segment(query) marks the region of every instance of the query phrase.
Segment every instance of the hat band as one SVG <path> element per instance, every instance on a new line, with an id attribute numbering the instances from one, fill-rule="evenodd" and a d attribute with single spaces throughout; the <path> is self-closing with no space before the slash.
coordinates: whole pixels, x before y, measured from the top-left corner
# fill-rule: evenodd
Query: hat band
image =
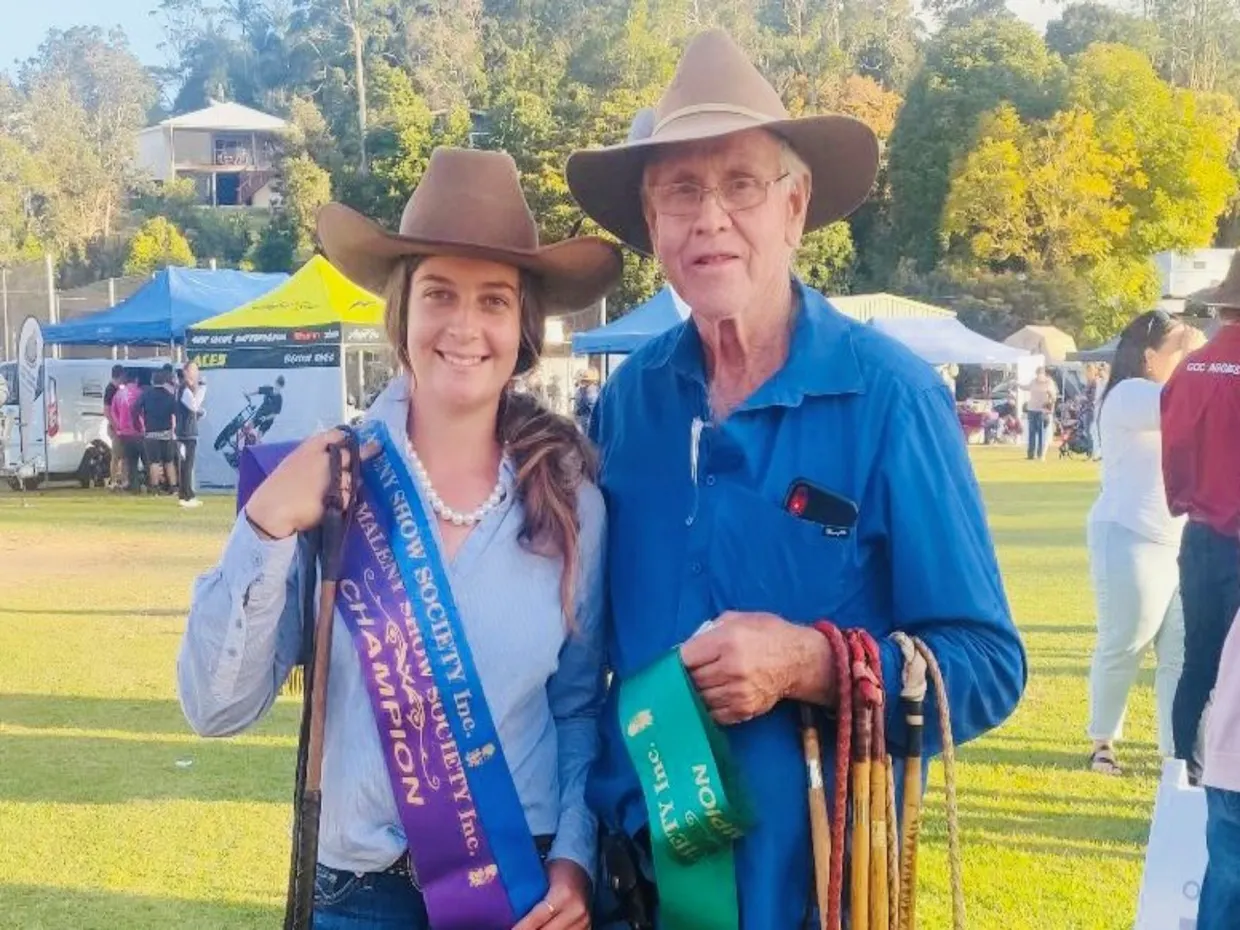
<path id="1" fill-rule="evenodd" d="M 771 122 L 781 118 L 732 104 L 704 103 L 680 108 L 657 122 L 650 135 L 656 135 L 670 124 L 682 119 L 700 114 L 715 113 L 748 117 L 759 123 Z"/>

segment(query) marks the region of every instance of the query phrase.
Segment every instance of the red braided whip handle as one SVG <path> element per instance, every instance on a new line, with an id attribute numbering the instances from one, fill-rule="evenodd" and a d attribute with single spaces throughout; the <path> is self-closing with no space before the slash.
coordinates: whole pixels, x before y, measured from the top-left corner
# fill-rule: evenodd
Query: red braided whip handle
<path id="1" fill-rule="evenodd" d="M 829 930 L 842 930 L 844 869 L 846 848 L 845 841 L 848 810 L 849 770 L 850 765 L 853 721 L 852 680 L 848 646 L 841 631 L 829 622 L 823 621 L 815 624 L 815 628 L 826 638 L 834 665 L 838 695 L 836 715 L 837 721 L 835 776 L 831 823 L 830 894 L 825 906 Z"/>

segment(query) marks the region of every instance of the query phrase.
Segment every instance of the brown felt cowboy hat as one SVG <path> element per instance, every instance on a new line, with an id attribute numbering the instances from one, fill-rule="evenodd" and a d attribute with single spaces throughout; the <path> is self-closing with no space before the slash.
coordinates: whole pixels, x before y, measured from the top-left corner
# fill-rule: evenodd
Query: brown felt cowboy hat
<path id="1" fill-rule="evenodd" d="M 404 209 L 398 232 L 393 233 L 349 207 L 334 202 L 323 207 L 318 214 L 317 233 L 327 258 L 349 278 L 373 293 L 382 294 L 393 267 L 402 257 L 442 255 L 489 260 L 525 269 L 541 279 L 548 304 L 557 309 L 572 310 L 588 307 L 608 292 L 619 280 L 623 264 L 618 248 L 598 237 L 579 237 L 541 247 L 536 223 L 523 196 L 514 160 L 503 152 L 441 147 L 433 151 L 427 169 Z"/>
<path id="2" fill-rule="evenodd" d="M 1233 310 L 1240 310 L 1240 249 L 1233 256 L 1226 278 L 1212 291 L 1208 292 L 1200 298 L 1202 302 L 1212 307 Z"/>
<path id="3" fill-rule="evenodd" d="M 810 168 L 813 184 L 805 231 L 816 229 L 849 215 L 868 198 L 877 174 L 879 157 L 878 140 L 870 128 L 858 120 L 838 114 L 791 119 L 777 92 L 724 31 L 712 30 L 697 36 L 686 49 L 673 81 L 655 108 L 652 126 L 634 127 L 625 143 L 606 148 L 573 152 L 567 163 L 567 180 L 572 193 L 587 215 L 627 244 L 643 252 L 652 251 L 640 193 L 645 164 L 651 153 L 667 145 L 716 138 L 755 128 L 767 129 L 787 142 Z"/>

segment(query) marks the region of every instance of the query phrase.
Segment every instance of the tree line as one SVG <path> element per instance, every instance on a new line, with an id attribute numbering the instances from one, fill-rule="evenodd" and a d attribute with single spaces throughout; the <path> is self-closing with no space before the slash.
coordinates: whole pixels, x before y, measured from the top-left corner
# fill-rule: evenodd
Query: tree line
<path id="1" fill-rule="evenodd" d="M 936 27 L 929 32 L 906 0 L 161 0 L 167 67 L 144 68 L 121 32 L 86 28 L 52 31 L 32 58 L 0 77 L 0 266 L 55 253 L 64 286 L 184 261 L 288 271 L 312 253 L 314 213 L 327 199 L 340 199 L 392 226 L 437 144 L 504 148 L 517 159 L 530 202 L 549 241 L 592 228 L 568 194 L 562 168 L 571 149 L 621 141 L 636 110 L 657 102 L 689 37 L 710 25 L 726 27 L 775 85 L 792 113 L 843 112 L 867 121 L 883 141 L 883 164 L 874 198 L 852 218 L 806 238 L 798 270 L 812 285 L 830 293 L 881 289 L 948 302 L 974 327 L 1002 336 L 1026 322 L 1049 320 L 1090 341 L 1107 338 L 1160 295 L 1150 258 L 1155 252 L 1240 242 L 1240 0 L 1147 0 L 1132 14 L 1093 2 L 1071 3 L 1042 35 L 1010 14 L 1001 0 L 933 0 L 925 5 Z M 279 154 L 280 206 L 269 215 L 201 209 L 189 182 L 159 185 L 135 171 L 134 134 L 157 120 L 203 107 L 223 98 L 281 116 L 292 125 Z M 650 295 L 660 284 L 654 263 L 631 253 L 613 307 L 621 311 Z"/>

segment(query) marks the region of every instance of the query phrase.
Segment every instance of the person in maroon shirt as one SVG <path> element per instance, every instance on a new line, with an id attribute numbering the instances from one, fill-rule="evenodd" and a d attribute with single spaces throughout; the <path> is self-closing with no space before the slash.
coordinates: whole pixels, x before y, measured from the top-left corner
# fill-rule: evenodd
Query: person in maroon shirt
<path id="1" fill-rule="evenodd" d="M 1237 251 L 1226 278 L 1206 302 L 1216 307 L 1221 326 L 1209 343 L 1187 356 L 1162 393 L 1162 434 L 1164 483 L 1171 513 L 1188 516 L 1179 558 L 1185 630 L 1184 664 L 1173 707 L 1173 728 L 1176 756 L 1188 762 L 1190 777 L 1197 778 L 1201 771 L 1195 752 L 1201 719 L 1217 677 L 1224 643 L 1240 604 L 1240 255 Z"/>

